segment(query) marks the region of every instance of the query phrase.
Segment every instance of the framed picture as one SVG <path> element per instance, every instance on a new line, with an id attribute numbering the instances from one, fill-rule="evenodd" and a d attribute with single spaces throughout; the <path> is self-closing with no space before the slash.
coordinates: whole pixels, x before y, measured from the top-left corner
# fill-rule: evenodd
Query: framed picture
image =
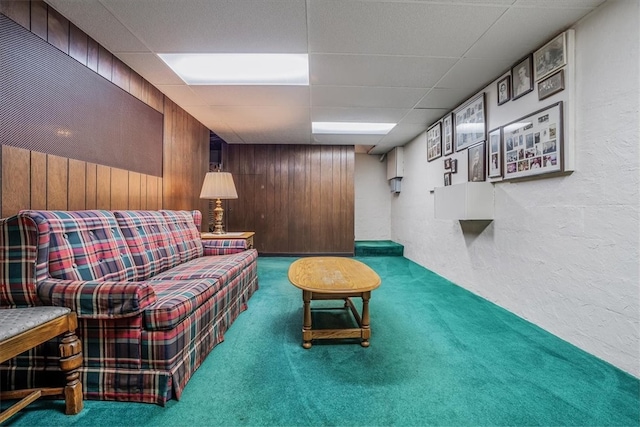
<path id="1" fill-rule="evenodd" d="M 533 90 L 532 67 L 532 56 L 529 55 L 519 62 L 512 68 L 511 73 L 513 77 L 512 84 L 512 88 L 513 100 L 517 99 Z"/>
<path id="2" fill-rule="evenodd" d="M 497 128 L 489 132 L 488 137 L 488 176 L 492 178 L 502 177 L 502 167 L 501 150 L 502 146 L 501 139 L 501 128 Z"/>
<path id="3" fill-rule="evenodd" d="M 542 80 L 538 84 L 538 99 L 542 100 L 564 90 L 564 70 L 559 70 L 559 71 Z"/>
<path id="4" fill-rule="evenodd" d="M 563 171 L 563 105 L 561 101 L 550 106 L 514 121 L 502 127 L 504 148 L 503 175 L 505 179 L 518 178 L 554 172 Z"/>
<path id="5" fill-rule="evenodd" d="M 486 127 L 485 100 L 484 92 L 473 99 L 455 111 L 455 139 L 456 151 L 459 151 L 486 139 L 485 132 Z"/>
<path id="6" fill-rule="evenodd" d="M 451 158 L 447 158 L 445 159 L 444 160 L 444 168 L 446 169 L 450 169 L 451 167 Z"/>
<path id="7" fill-rule="evenodd" d="M 535 80 L 538 81 L 549 75 L 560 68 L 566 65 L 566 33 L 562 33 L 543 46 L 534 53 L 535 75 Z"/>
<path id="8" fill-rule="evenodd" d="M 437 123 L 431 126 L 427 131 L 427 160 L 431 161 L 442 156 L 442 151 L 441 126 L 441 122 L 437 122 Z"/>
<path id="9" fill-rule="evenodd" d="M 511 76 L 507 75 L 497 82 L 497 105 L 501 105 L 505 103 L 511 99 Z"/>
<path id="10" fill-rule="evenodd" d="M 452 159 L 451 162 L 451 173 L 457 173 L 457 159 Z"/>
<path id="11" fill-rule="evenodd" d="M 453 115 L 449 112 L 442 120 L 442 134 L 444 150 L 444 155 L 447 155 L 453 153 L 453 129 L 452 125 L 453 121 Z"/>
<path id="12" fill-rule="evenodd" d="M 485 152 L 485 141 L 475 145 L 468 148 L 468 181 L 471 182 L 486 181 L 485 162 L 486 155 Z"/>
<path id="13" fill-rule="evenodd" d="M 446 172 L 445 174 L 444 172 L 444 186 L 448 186 L 451 185 L 452 178 L 452 174 L 450 172 Z"/>

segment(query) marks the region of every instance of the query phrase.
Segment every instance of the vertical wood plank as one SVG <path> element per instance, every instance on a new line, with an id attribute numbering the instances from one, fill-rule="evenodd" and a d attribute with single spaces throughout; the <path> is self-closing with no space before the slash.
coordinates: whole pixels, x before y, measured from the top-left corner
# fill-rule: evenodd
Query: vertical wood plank
<path id="1" fill-rule="evenodd" d="M 37 35 L 43 39 L 43 40 L 47 40 L 48 11 L 48 6 L 44 1 L 40 0 L 31 0 L 31 32 Z"/>
<path id="2" fill-rule="evenodd" d="M 148 175 L 144 174 L 142 174 L 140 178 L 140 209 L 145 210 L 149 209 L 148 208 L 147 199 L 147 194 L 148 188 L 147 183 Z"/>
<path id="3" fill-rule="evenodd" d="M 30 152 L 27 150 L 4 145 L 0 145 L 2 152 L 2 217 L 7 217 L 16 214 L 22 209 L 28 209 L 30 205 Z"/>
<path id="4" fill-rule="evenodd" d="M 147 210 L 156 210 L 158 206 L 158 181 L 156 176 L 147 175 Z"/>
<path id="5" fill-rule="evenodd" d="M 129 185 L 128 192 L 129 197 L 128 204 L 128 209 L 133 210 L 137 210 L 141 209 L 141 174 L 136 172 L 129 171 L 129 177 L 128 181 Z"/>
<path id="6" fill-rule="evenodd" d="M 25 28 L 30 30 L 30 4 L 28 1 L 18 0 L 2 0 L 0 3 L 0 12 Z"/>
<path id="7" fill-rule="evenodd" d="M 52 8 L 48 8 L 48 26 L 47 30 L 48 34 L 47 38 L 49 43 L 67 54 L 69 53 L 69 21 L 58 12 Z"/>
<path id="8" fill-rule="evenodd" d="M 96 209 L 111 209 L 111 168 L 107 166 L 101 165 L 97 165 L 96 184 Z"/>
<path id="9" fill-rule="evenodd" d="M 148 105 L 155 109 L 161 113 L 164 113 L 164 94 L 156 88 L 147 82 L 148 86 L 148 102 L 147 100 Z"/>
<path id="10" fill-rule="evenodd" d="M 97 165 L 93 163 L 86 163 L 86 192 L 85 201 L 86 209 L 97 209 Z"/>
<path id="11" fill-rule="evenodd" d="M 82 210 L 86 209 L 86 183 L 87 179 L 86 174 L 86 162 L 74 159 L 69 159 L 69 169 L 68 192 L 68 210 Z"/>
<path id="12" fill-rule="evenodd" d="M 112 79 L 113 83 L 121 88 L 129 93 L 130 87 L 130 77 L 131 71 L 129 67 L 116 57 L 113 57 L 113 72 Z"/>
<path id="13" fill-rule="evenodd" d="M 138 99 L 146 103 L 146 100 L 142 99 L 142 77 L 138 74 L 135 71 L 131 70 L 130 75 L 130 82 L 129 93 Z"/>
<path id="14" fill-rule="evenodd" d="M 73 24 L 70 24 L 69 37 L 69 55 L 87 67 L 88 55 L 88 38 L 86 34 Z"/>
<path id="15" fill-rule="evenodd" d="M 94 40 L 88 36 L 87 41 L 87 67 L 96 72 L 98 71 L 99 53 L 99 47 L 98 43 Z"/>
<path id="16" fill-rule="evenodd" d="M 52 155 L 47 155 L 47 210 L 68 210 L 68 159 L 66 158 Z"/>
<path id="17" fill-rule="evenodd" d="M 156 209 L 165 209 L 164 204 L 163 191 L 164 181 L 162 177 L 156 177 L 157 179 L 157 200 Z"/>
<path id="18" fill-rule="evenodd" d="M 43 153 L 32 151 L 31 156 L 31 209 L 43 210 L 47 209 L 47 155 Z"/>
<path id="19" fill-rule="evenodd" d="M 129 185 L 128 181 L 129 175 L 128 171 L 117 168 L 111 168 L 111 210 L 124 210 L 128 209 L 128 205 L 129 197 L 128 193 Z"/>
<path id="20" fill-rule="evenodd" d="M 110 81 L 112 80 L 113 60 L 113 55 L 101 45 L 98 45 L 98 65 L 97 69 L 98 73 Z"/>

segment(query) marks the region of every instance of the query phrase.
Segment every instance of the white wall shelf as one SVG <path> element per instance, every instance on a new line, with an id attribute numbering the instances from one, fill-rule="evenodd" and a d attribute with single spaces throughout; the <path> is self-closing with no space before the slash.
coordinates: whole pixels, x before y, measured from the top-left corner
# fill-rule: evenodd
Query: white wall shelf
<path id="1" fill-rule="evenodd" d="M 467 182 L 443 187 L 436 187 L 434 198 L 434 213 L 436 219 L 455 220 L 492 220 L 494 215 L 494 187 L 492 183 L 488 182 Z"/>

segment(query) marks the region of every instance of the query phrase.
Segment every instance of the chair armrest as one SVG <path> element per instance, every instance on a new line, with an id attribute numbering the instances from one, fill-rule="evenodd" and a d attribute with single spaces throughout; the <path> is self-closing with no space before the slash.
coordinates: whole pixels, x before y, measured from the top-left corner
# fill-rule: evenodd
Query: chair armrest
<path id="1" fill-rule="evenodd" d="M 247 250 L 247 241 L 244 239 L 212 239 L 210 240 L 202 240 L 204 252 L 204 256 L 224 255 L 238 253 Z"/>
<path id="2" fill-rule="evenodd" d="M 152 286 L 145 282 L 86 281 L 59 280 L 50 278 L 38 282 L 37 287 L 38 296 L 45 305 L 61 306 L 69 308 L 76 312 L 79 318 L 108 319 L 131 317 L 139 314 L 156 301 L 156 296 Z"/>

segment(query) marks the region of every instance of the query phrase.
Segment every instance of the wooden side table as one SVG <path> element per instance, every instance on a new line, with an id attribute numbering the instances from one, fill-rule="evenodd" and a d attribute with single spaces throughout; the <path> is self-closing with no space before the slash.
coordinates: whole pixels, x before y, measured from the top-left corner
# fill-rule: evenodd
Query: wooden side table
<path id="1" fill-rule="evenodd" d="M 63 336 L 59 349 L 60 355 L 60 369 L 65 375 L 66 383 L 64 387 L 6 391 L 0 393 L 1 399 L 21 399 L 13 405 L 0 414 L 0 424 L 35 400 L 42 396 L 51 396 L 62 395 L 65 399 L 65 414 L 70 415 L 79 413 L 83 407 L 83 396 L 79 370 L 82 365 L 83 360 L 81 343 L 75 333 L 77 326 L 77 314 L 64 307 L 41 306 L 37 307 L 0 309 L 0 363 L 12 358 L 58 336 Z"/>
<path id="2" fill-rule="evenodd" d="M 216 234 L 209 232 L 202 232 L 201 235 L 201 239 L 206 240 L 221 240 L 238 239 L 245 240 L 247 249 L 251 249 L 254 248 L 253 236 L 255 235 L 255 232 L 230 232 L 223 234 Z"/>

